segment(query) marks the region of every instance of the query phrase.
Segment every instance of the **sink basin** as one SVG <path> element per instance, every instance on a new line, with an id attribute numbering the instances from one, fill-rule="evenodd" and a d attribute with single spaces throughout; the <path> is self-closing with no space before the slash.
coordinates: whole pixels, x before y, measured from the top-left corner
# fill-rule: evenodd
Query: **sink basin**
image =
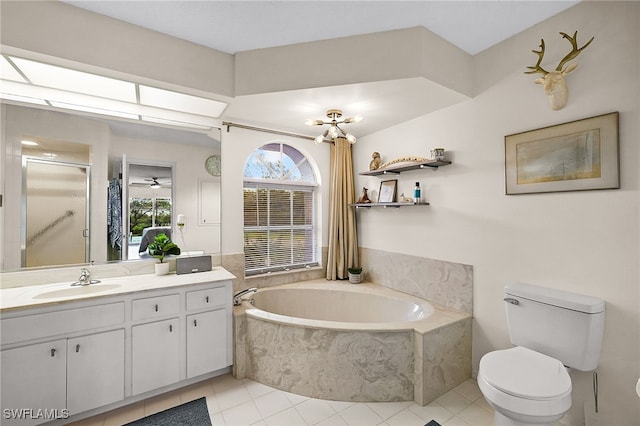
<path id="1" fill-rule="evenodd" d="M 56 290 L 52 290 L 34 295 L 33 299 L 43 299 L 52 298 L 69 297 L 80 296 L 90 294 L 94 294 L 114 289 L 121 286 L 117 284 L 107 284 L 99 285 L 96 284 L 92 285 L 70 287 Z"/>

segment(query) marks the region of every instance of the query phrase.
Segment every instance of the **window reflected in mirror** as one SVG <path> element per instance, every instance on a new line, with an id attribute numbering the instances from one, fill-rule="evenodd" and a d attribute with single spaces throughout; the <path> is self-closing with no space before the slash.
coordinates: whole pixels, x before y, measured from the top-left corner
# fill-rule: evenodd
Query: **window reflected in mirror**
<path id="1" fill-rule="evenodd" d="M 148 246 L 158 234 L 163 233 L 172 239 L 173 207 L 173 174 L 172 167 L 147 164 L 140 164 L 128 163 L 128 210 L 127 255 L 126 259 L 131 260 L 135 259 L 148 258 Z"/>

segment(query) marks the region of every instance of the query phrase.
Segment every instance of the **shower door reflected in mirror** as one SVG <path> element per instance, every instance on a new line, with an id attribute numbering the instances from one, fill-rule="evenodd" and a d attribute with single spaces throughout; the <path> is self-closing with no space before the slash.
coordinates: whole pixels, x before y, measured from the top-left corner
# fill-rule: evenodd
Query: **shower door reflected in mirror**
<path id="1" fill-rule="evenodd" d="M 88 165 L 69 163 L 32 158 L 24 156 L 23 160 L 22 251 L 22 267 L 30 267 L 87 263 L 89 258 L 89 247 L 88 222 L 90 169 Z"/>

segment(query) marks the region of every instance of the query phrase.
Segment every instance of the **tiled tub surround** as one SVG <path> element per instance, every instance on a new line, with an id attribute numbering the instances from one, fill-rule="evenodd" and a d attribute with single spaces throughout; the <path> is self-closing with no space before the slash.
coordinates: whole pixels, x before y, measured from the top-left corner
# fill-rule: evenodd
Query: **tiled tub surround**
<path id="1" fill-rule="evenodd" d="M 360 260 L 367 280 L 406 293 L 461 311 L 472 314 L 473 286 L 473 267 L 469 265 L 379 250 L 364 248 L 360 247 L 359 252 Z"/>
<path id="2" fill-rule="evenodd" d="M 256 308 L 246 302 L 234 311 L 235 352 L 234 375 L 238 378 L 248 377 L 261 383 L 294 393 L 317 398 L 347 401 L 402 401 L 413 400 L 423 406 L 471 377 L 471 315 L 375 284 L 368 283 L 357 285 L 321 279 L 260 289 L 255 296 Z"/>

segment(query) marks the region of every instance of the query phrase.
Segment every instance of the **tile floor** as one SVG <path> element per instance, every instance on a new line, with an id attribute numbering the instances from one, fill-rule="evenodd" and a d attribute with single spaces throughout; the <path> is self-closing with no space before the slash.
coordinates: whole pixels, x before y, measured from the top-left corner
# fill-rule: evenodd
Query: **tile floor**
<path id="1" fill-rule="evenodd" d="M 228 374 L 155 397 L 94 417 L 74 423 L 74 426 L 103 426 L 120 425 L 204 396 L 206 397 L 213 426 L 297 426 L 306 425 L 335 426 L 344 425 L 423 426 L 432 419 L 444 426 L 490 426 L 493 420 L 493 410 L 485 401 L 475 381 L 468 380 L 423 408 L 413 402 L 361 403 L 340 402 L 310 398 L 278 390 L 258 383 L 249 379 L 238 380 Z"/>

